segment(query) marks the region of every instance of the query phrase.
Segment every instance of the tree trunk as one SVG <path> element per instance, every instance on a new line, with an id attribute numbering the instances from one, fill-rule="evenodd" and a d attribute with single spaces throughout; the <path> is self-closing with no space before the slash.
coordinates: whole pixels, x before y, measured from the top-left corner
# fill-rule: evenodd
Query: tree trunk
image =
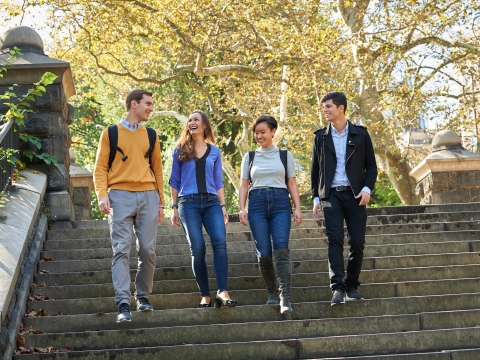
<path id="1" fill-rule="evenodd" d="M 379 159 L 382 167 L 386 172 L 396 191 L 404 205 L 418 205 L 420 202 L 420 198 L 415 194 L 416 180 L 408 175 L 411 169 L 406 159 L 399 154 L 393 153 L 387 150 L 384 154 L 377 154 L 377 159 Z"/>
<path id="2" fill-rule="evenodd" d="M 224 172 L 230 180 L 235 189 L 237 193 L 239 192 L 240 178 L 238 174 L 232 166 L 229 161 L 227 157 L 224 156 L 222 160 L 223 170 Z"/>

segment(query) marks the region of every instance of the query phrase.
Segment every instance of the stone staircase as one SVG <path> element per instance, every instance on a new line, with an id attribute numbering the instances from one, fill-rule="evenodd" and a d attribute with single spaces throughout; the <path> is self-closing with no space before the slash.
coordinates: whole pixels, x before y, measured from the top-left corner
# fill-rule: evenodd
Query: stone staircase
<path id="1" fill-rule="evenodd" d="M 407 359 L 480 360 L 480 203 L 369 209 L 369 215 L 361 291 L 367 299 L 331 307 L 324 226 L 323 222 L 312 219 L 309 211 L 304 213 L 305 220 L 299 228 L 292 228 L 290 245 L 293 264 L 292 314 L 286 317 L 279 313 L 279 308 L 265 305 L 267 294 L 257 266 L 252 238 L 248 228 L 233 220 L 228 226 L 229 282 L 230 295 L 241 304 L 235 308 L 196 308 L 200 298 L 190 265 L 191 261 L 186 240 L 182 230 L 168 225 L 167 219 L 159 228 L 157 247 L 157 264 L 153 294 L 150 299 L 156 310 L 148 313 L 132 312 L 132 322 L 117 324 L 110 268 L 112 254 L 106 221 L 93 221 L 58 223 L 48 232 L 42 255 L 47 260 L 39 263 L 31 298 L 27 303 L 27 314 L 24 320 L 23 348 L 37 348 L 34 354 L 17 354 L 16 359 L 187 359 Z M 208 261 L 211 278 L 211 289 L 215 289 L 211 252 L 209 248 Z M 136 265 L 135 249 L 131 250 L 132 279 Z"/>

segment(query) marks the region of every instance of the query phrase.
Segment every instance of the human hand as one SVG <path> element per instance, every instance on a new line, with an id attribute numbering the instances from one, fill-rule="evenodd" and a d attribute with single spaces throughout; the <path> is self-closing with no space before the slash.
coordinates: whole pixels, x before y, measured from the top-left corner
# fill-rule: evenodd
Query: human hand
<path id="1" fill-rule="evenodd" d="M 302 220 L 302 213 L 300 208 L 296 209 L 295 208 L 294 215 L 294 222 L 296 226 L 299 226 L 301 224 Z"/>
<path id="2" fill-rule="evenodd" d="M 112 209 L 111 210 L 109 199 L 108 197 L 103 197 L 98 200 L 99 207 L 103 214 L 109 215 Z"/>
<path id="3" fill-rule="evenodd" d="M 225 225 L 227 225 L 229 221 L 229 219 L 226 209 L 226 207 L 224 206 L 221 207 L 222 209 L 224 220 Z"/>
<path id="4" fill-rule="evenodd" d="M 173 226 L 178 227 L 181 225 L 180 222 L 178 214 L 178 210 L 175 208 L 173 208 L 173 213 L 171 218 L 171 222 Z"/>
<path id="5" fill-rule="evenodd" d="M 163 220 L 164 214 L 164 208 L 160 207 L 159 208 L 157 222 L 157 224 L 161 222 Z"/>
<path id="6" fill-rule="evenodd" d="M 359 205 L 360 206 L 367 205 L 369 203 L 370 199 L 370 194 L 364 191 L 362 191 L 354 198 L 358 199 L 361 198 Z"/>
<path id="7" fill-rule="evenodd" d="M 239 218 L 242 225 L 246 226 L 248 225 L 248 214 L 245 210 L 241 210 L 239 213 Z"/>
<path id="8" fill-rule="evenodd" d="M 315 204 L 313 208 L 313 213 L 316 218 L 319 219 L 323 218 L 323 212 L 322 208 L 320 204 Z"/>

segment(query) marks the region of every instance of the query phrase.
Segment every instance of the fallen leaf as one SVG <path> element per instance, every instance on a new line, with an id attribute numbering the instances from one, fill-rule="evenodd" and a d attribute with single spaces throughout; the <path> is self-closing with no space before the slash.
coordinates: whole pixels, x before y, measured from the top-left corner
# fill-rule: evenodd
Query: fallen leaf
<path id="1" fill-rule="evenodd" d="M 102 312 L 97 312 L 97 316 L 102 316 L 105 314 Z"/>
<path id="2" fill-rule="evenodd" d="M 46 287 L 46 283 L 44 281 L 42 284 L 38 284 L 34 283 L 33 282 L 32 287 L 38 288 L 39 287 Z"/>
<path id="3" fill-rule="evenodd" d="M 37 272 L 40 274 L 49 274 L 51 273 L 47 270 L 41 270 Z"/>
<path id="4" fill-rule="evenodd" d="M 36 317 L 37 315 L 37 311 L 32 309 L 30 310 L 29 310 L 25 313 L 25 317 Z"/>
<path id="5" fill-rule="evenodd" d="M 30 309 L 25 313 L 25 317 L 29 318 L 30 317 L 41 317 L 46 316 L 45 310 L 43 309 L 36 310 L 32 309 Z"/>
<path id="6" fill-rule="evenodd" d="M 32 354 L 34 353 L 34 349 L 33 347 L 27 348 L 23 347 L 19 347 L 18 349 L 20 354 Z"/>
<path id="7" fill-rule="evenodd" d="M 61 316 L 63 316 L 63 314 L 64 316 L 63 311 L 61 311 L 56 315 Z"/>
<path id="8" fill-rule="evenodd" d="M 54 351 L 53 347 L 49 346 L 50 347 L 42 348 L 34 348 L 35 352 L 44 353 L 50 353 Z"/>
<path id="9" fill-rule="evenodd" d="M 42 256 L 43 261 L 47 262 L 51 262 L 55 261 L 52 257 L 48 256 Z"/>
<path id="10" fill-rule="evenodd" d="M 26 345 L 25 338 L 21 336 L 17 336 L 16 339 L 18 343 L 21 347 L 25 347 Z"/>

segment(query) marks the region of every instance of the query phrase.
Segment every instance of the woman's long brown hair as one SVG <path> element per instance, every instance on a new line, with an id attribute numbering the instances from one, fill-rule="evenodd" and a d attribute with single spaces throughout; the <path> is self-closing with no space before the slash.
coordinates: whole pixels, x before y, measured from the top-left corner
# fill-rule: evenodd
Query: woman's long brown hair
<path id="1" fill-rule="evenodd" d="M 176 145 L 180 153 L 178 159 L 181 161 L 189 161 L 196 158 L 193 139 L 191 135 L 189 130 L 188 121 L 187 121 L 178 141 L 177 141 Z M 203 111 L 199 110 L 195 110 L 189 115 L 188 119 L 190 120 L 191 116 L 196 113 L 200 114 L 204 128 L 204 139 L 208 142 L 215 144 L 215 140 L 213 135 L 213 131 L 208 117 Z"/>

